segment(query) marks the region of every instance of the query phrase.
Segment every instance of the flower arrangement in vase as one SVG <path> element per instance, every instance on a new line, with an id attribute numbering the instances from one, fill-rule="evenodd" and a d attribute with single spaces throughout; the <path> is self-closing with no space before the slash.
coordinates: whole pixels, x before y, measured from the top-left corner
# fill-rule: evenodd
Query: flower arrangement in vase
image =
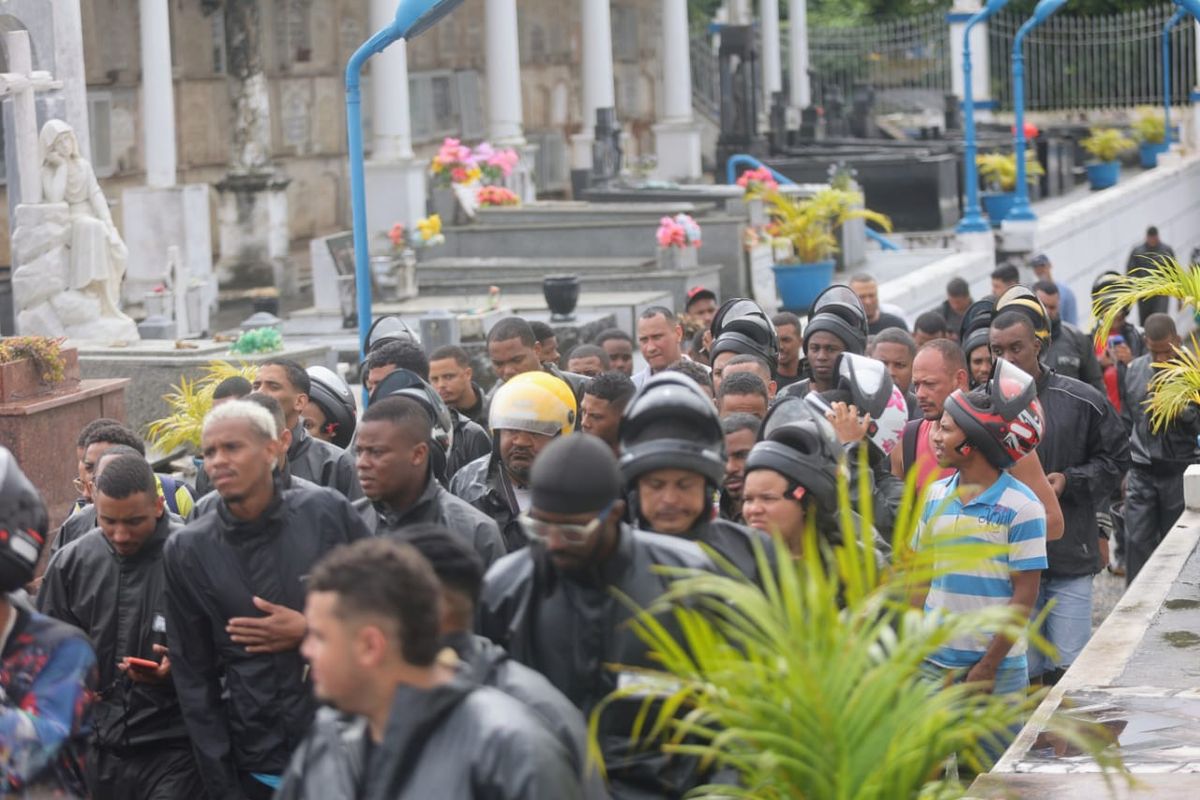
<path id="1" fill-rule="evenodd" d="M 519 197 L 509 189 L 498 186 L 485 186 L 477 189 L 476 196 L 480 207 L 511 207 L 520 205 Z"/>
<path id="2" fill-rule="evenodd" d="M 735 183 L 744 189 L 746 199 L 756 199 L 764 197 L 768 193 L 778 189 L 778 184 L 768 167 L 760 167 L 742 173 Z"/>
<path id="3" fill-rule="evenodd" d="M 679 269 L 695 266 L 697 262 L 697 252 L 702 245 L 702 237 L 700 225 L 689 215 L 681 213 L 671 217 L 662 217 L 656 233 L 660 268 L 669 269 Z"/>

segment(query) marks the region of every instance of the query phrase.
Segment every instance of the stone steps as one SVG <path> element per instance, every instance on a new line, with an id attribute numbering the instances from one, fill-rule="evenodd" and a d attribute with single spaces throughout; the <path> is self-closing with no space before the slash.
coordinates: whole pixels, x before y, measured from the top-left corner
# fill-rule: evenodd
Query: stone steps
<path id="1" fill-rule="evenodd" d="M 418 285 L 423 289 L 429 285 L 452 282 L 456 284 L 460 293 L 465 289 L 480 285 L 490 285 L 498 280 L 520 279 L 537 280 L 539 288 L 541 279 L 547 275 L 572 274 L 595 277 L 614 274 L 634 274 L 657 268 L 657 259 L 651 256 L 639 258 L 485 258 L 459 257 L 437 258 L 419 263 L 417 269 Z"/>

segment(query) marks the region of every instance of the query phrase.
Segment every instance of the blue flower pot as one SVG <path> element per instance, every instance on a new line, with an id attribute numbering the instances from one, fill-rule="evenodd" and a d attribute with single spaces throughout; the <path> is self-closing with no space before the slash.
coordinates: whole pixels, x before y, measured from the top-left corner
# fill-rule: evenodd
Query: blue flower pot
<path id="1" fill-rule="evenodd" d="M 1139 153 L 1141 165 L 1144 169 L 1156 168 L 1159 155 L 1168 151 L 1170 146 L 1167 142 L 1155 143 L 1144 142 L 1139 145 Z"/>
<path id="2" fill-rule="evenodd" d="M 1007 215 L 1015 200 L 1015 192 L 995 193 L 986 193 L 981 193 L 980 200 L 993 228 L 999 228 L 1003 220 Z"/>
<path id="3" fill-rule="evenodd" d="M 1120 175 L 1120 161 L 1115 161 L 1091 163 L 1084 166 L 1092 190 L 1100 190 L 1112 187 L 1117 183 Z"/>
<path id="4" fill-rule="evenodd" d="M 832 259 L 814 263 L 778 264 L 772 267 L 778 292 L 784 309 L 798 313 L 806 312 L 821 292 L 829 286 L 832 282 L 836 262 Z"/>

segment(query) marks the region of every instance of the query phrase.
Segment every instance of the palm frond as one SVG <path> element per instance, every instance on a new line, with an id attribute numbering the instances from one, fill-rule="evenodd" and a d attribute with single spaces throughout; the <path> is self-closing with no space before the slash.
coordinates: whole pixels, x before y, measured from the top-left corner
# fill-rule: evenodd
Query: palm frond
<path id="1" fill-rule="evenodd" d="M 203 421 L 212 407 L 213 393 L 217 385 L 229 377 L 240 376 L 252 381 L 258 368 L 253 365 L 243 362 L 212 361 L 208 364 L 199 378 L 190 381 L 186 375 L 180 377 L 180 384 L 171 388 L 175 391 L 162 396 L 171 411 L 167 416 L 150 422 L 147 428 L 147 437 L 159 452 L 170 453 L 185 449 L 195 452 L 200 449 Z"/>
<path id="2" fill-rule="evenodd" d="M 1142 300 L 1159 296 L 1166 296 L 1178 299 L 1181 305 L 1200 310 L 1200 268 L 1196 265 L 1185 266 L 1177 260 L 1167 256 L 1145 256 L 1145 271 L 1137 274 L 1122 276 L 1101 289 L 1093 298 L 1093 314 L 1098 321 L 1094 334 L 1097 347 L 1105 344 L 1118 316 Z"/>
<path id="3" fill-rule="evenodd" d="M 1175 348 L 1175 357 L 1165 364 L 1157 366 L 1155 374 L 1151 381 L 1147 406 L 1152 432 L 1160 432 L 1187 410 L 1200 404 L 1200 356 L 1196 351 L 1197 343 L 1193 334 L 1191 349 L 1179 347 Z"/>
<path id="4" fill-rule="evenodd" d="M 909 479 L 894 535 L 896 552 L 892 566 L 880 570 L 873 557 L 869 502 L 861 503 L 868 525 L 854 521 L 848 481 L 840 483 L 842 544 L 831 548 L 810 519 L 799 557 L 792 558 L 782 540 L 775 540 L 775 569 L 762 569 L 762 587 L 736 575 L 666 569 L 675 578 L 664 595 L 634 618 L 633 627 L 661 668 L 632 670 L 638 676 L 594 710 L 589 726 L 594 738 L 602 710 L 617 700 L 642 700 L 635 735 L 648 746 L 736 772 L 736 786 L 718 782 L 698 788 L 689 797 L 803 798 L 810 800 L 891 800 L 897 798 L 962 796 L 963 786 L 942 774 L 947 758 L 955 754 L 974 770 L 984 770 L 1005 736 L 1042 701 L 1043 691 L 1000 698 L 963 684 L 936 685 L 923 678 L 921 666 L 936 650 L 962 635 L 982 631 L 1014 637 L 1026 636 L 1030 622 L 1020 611 L 1006 606 L 935 618 L 910 606 L 910 590 L 948 573 L 977 567 L 1006 548 L 960 541 L 961 531 L 953 535 L 955 546 L 912 548 L 923 502 L 914 478 Z M 1094 757 L 1105 771 L 1120 768 L 1095 725 L 1058 717 L 1051 722 L 1053 729 Z M 870 501 L 867 481 L 859 499 Z"/>

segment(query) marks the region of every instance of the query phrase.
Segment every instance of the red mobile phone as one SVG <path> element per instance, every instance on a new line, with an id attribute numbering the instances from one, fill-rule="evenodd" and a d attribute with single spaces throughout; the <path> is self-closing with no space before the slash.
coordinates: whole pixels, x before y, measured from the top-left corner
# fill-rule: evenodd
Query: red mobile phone
<path id="1" fill-rule="evenodd" d="M 146 659 L 134 657 L 129 657 L 127 659 L 129 666 L 139 669 L 150 670 L 156 670 L 160 667 L 160 663 Z"/>

